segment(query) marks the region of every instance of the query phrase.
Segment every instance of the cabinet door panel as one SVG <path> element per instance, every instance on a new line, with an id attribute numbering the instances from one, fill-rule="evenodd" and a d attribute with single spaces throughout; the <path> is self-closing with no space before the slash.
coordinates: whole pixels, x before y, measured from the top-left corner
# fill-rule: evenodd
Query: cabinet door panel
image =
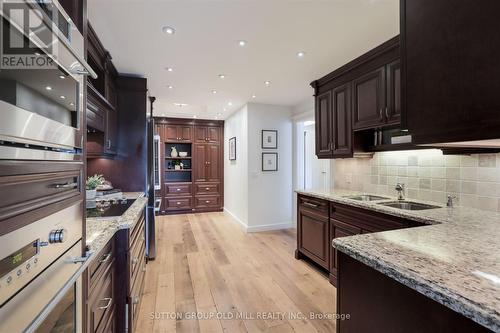
<path id="1" fill-rule="evenodd" d="M 192 127 L 190 126 L 179 126 L 178 129 L 178 135 L 180 139 L 180 141 L 187 142 L 191 142 L 192 140 Z"/>
<path id="2" fill-rule="evenodd" d="M 221 173 L 219 159 L 220 161 L 220 146 L 218 145 L 212 144 L 207 146 L 207 170 L 206 174 L 207 178 L 206 180 L 212 182 L 221 180 Z"/>
<path id="3" fill-rule="evenodd" d="M 207 163 L 209 158 L 208 153 L 207 145 L 203 144 L 194 144 L 194 159 L 193 163 L 194 179 L 195 182 L 206 181 L 208 177 L 207 172 L 208 174 L 208 165 Z"/>
<path id="4" fill-rule="evenodd" d="M 353 236 L 351 235 L 362 234 L 361 229 L 351 226 L 339 221 L 334 219 L 330 219 L 330 241 L 336 238 L 342 237 Z M 330 246 L 330 274 L 336 277 L 337 275 L 337 256 L 336 249 Z"/>
<path id="5" fill-rule="evenodd" d="M 117 111 L 109 109 L 107 111 L 107 117 L 105 139 L 106 140 L 105 145 L 105 150 L 104 148 L 105 153 L 115 154 L 117 149 L 118 127 L 118 122 Z"/>
<path id="6" fill-rule="evenodd" d="M 387 82 L 387 103 L 386 116 L 388 124 L 397 124 L 400 122 L 401 114 L 401 68 L 400 59 L 386 66 L 388 67 L 386 73 Z"/>
<path id="7" fill-rule="evenodd" d="M 385 67 L 382 67 L 363 76 L 353 81 L 353 127 L 355 130 L 384 125 L 385 120 L 384 112 L 385 106 Z"/>
<path id="8" fill-rule="evenodd" d="M 208 134 L 208 128 L 204 126 L 196 126 L 195 129 L 195 142 L 198 143 L 205 143 L 207 142 Z"/>
<path id="9" fill-rule="evenodd" d="M 177 126 L 173 125 L 165 125 L 163 129 L 164 138 L 162 139 L 165 141 L 172 141 L 176 142 L 179 141 L 178 128 Z"/>
<path id="10" fill-rule="evenodd" d="M 353 157 L 352 137 L 351 100 L 350 85 L 346 84 L 333 90 L 333 133 L 332 131 L 333 139 L 333 157 Z"/>
<path id="11" fill-rule="evenodd" d="M 332 110 L 332 94 L 330 90 L 326 92 L 321 94 L 316 97 L 315 115 L 316 137 L 316 155 L 320 158 L 328 158 L 332 157 Z"/>
<path id="12" fill-rule="evenodd" d="M 207 132 L 207 136 L 208 142 L 213 143 L 220 143 L 220 128 L 218 127 L 208 127 Z"/>
<path id="13" fill-rule="evenodd" d="M 479 7 L 477 1 L 429 0 L 414 1 L 402 0 L 401 7 L 402 26 L 401 24 L 403 79 L 404 124 L 410 131 L 414 143 L 420 144 L 491 139 L 497 139 L 500 128 L 499 112 L 500 108 L 500 67 L 498 63 L 500 56 L 500 43 L 498 42 L 500 2 L 495 0 L 482 0 Z"/>
<path id="14" fill-rule="evenodd" d="M 299 249 L 320 265 L 327 269 L 329 266 L 329 227 L 328 218 L 312 213 L 305 209 L 299 209 Z"/>

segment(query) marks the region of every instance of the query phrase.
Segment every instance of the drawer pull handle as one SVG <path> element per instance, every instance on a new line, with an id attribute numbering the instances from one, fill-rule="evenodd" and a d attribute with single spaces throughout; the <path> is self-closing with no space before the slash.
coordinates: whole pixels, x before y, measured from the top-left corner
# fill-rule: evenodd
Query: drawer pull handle
<path id="1" fill-rule="evenodd" d="M 53 184 L 52 187 L 57 189 L 61 189 L 76 188 L 78 187 L 78 183 L 74 182 L 74 183 L 57 184 Z"/>
<path id="2" fill-rule="evenodd" d="M 134 305 L 138 304 L 140 299 L 139 297 L 135 297 L 132 302 Z"/>
<path id="3" fill-rule="evenodd" d="M 207 186 L 206 191 L 209 191 L 211 189 L 208 187 Z"/>
<path id="4" fill-rule="evenodd" d="M 178 202 L 175 204 L 180 205 L 181 205 L 181 202 Z"/>
<path id="5" fill-rule="evenodd" d="M 100 260 L 100 263 L 106 263 L 110 258 L 112 254 L 111 252 L 103 256 L 103 259 Z"/>
<path id="6" fill-rule="evenodd" d="M 100 302 L 104 302 L 107 301 L 107 303 L 105 306 L 101 306 L 97 308 L 101 310 L 105 310 L 107 309 L 111 306 L 112 302 L 112 298 L 103 298 L 105 299 L 101 299 Z"/>
<path id="7" fill-rule="evenodd" d="M 181 191 L 181 189 L 179 188 L 177 188 L 176 191 Z"/>
<path id="8" fill-rule="evenodd" d="M 206 200 L 205 203 L 207 203 L 207 204 L 211 202 L 208 200 Z"/>
<path id="9" fill-rule="evenodd" d="M 307 202 L 303 202 L 303 205 L 314 208 L 318 208 L 319 206 L 319 205 Z"/>

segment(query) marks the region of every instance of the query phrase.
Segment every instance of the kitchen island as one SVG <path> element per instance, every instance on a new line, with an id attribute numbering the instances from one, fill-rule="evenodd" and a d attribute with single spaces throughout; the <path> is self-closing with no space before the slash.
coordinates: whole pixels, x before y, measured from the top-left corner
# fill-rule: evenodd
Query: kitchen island
<path id="1" fill-rule="evenodd" d="M 364 234 L 333 239 L 333 246 L 338 250 L 338 283 L 337 312 L 350 314 L 350 320 L 339 322 L 339 332 L 361 331 L 366 324 L 374 330 L 379 327 L 381 331 L 398 331 L 394 325 L 406 321 L 410 327 L 399 327 L 399 331 L 416 331 L 424 326 L 410 326 L 416 323 L 425 323 L 436 329 L 441 324 L 449 331 L 452 327 L 451 317 L 458 315 L 452 322 L 459 323 L 462 331 L 500 331 L 500 213 L 458 207 L 450 208 L 444 207 L 425 210 L 411 211 L 388 207 L 379 204 L 393 199 L 368 202 L 352 200 L 345 197 L 361 193 L 349 191 L 297 191 L 300 194 L 397 216 L 429 225 L 419 227 Z M 440 311 L 453 310 L 442 317 Z M 406 294 L 410 299 L 397 299 Z M 415 304 L 421 304 L 424 308 L 414 308 Z M 418 298 L 423 295 L 430 303 Z M 380 317 L 391 312 L 391 317 Z M 461 317 L 469 320 L 460 322 Z M 406 288 L 417 294 L 412 295 Z M 444 317 L 451 320 L 442 322 Z"/>

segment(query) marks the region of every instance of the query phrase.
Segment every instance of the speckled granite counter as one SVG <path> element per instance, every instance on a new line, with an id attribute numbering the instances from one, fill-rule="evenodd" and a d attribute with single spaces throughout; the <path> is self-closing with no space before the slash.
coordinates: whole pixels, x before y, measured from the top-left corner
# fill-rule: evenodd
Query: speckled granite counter
<path id="1" fill-rule="evenodd" d="M 96 254 L 102 249 L 118 230 L 123 229 L 132 228 L 135 224 L 147 203 L 147 199 L 142 192 L 123 192 L 124 196 L 128 199 L 136 199 L 136 200 L 123 215 L 117 217 L 95 218 L 86 218 L 86 236 L 87 234 L 86 244 L 90 251 Z"/>
<path id="2" fill-rule="evenodd" d="M 363 202 L 345 198 L 342 196 L 360 194 L 359 192 L 337 190 L 333 192 L 311 191 L 296 191 L 299 193 L 340 203 L 373 210 L 422 222 L 431 225 L 420 227 L 353 236 L 335 239 L 332 245 L 337 249 L 409 287 L 483 325 L 496 332 L 500 332 L 500 214 L 462 207 L 433 209 L 421 211 L 408 211 L 382 206 L 372 202 Z M 418 200 L 410 201 L 423 202 Z"/>

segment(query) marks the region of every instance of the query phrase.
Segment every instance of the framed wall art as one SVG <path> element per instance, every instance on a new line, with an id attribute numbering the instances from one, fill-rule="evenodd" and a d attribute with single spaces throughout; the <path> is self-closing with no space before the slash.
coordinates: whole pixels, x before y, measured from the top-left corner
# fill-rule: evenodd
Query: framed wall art
<path id="1" fill-rule="evenodd" d="M 262 171 L 278 171 L 278 153 L 262 153 Z"/>
<path id="2" fill-rule="evenodd" d="M 233 161 L 236 160 L 236 137 L 233 137 L 229 139 L 229 160 Z"/>
<path id="3" fill-rule="evenodd" d="M 278 147 L 278 131 L 276 130 L 262 130 L 262 149 L 277 149 Z"/>

